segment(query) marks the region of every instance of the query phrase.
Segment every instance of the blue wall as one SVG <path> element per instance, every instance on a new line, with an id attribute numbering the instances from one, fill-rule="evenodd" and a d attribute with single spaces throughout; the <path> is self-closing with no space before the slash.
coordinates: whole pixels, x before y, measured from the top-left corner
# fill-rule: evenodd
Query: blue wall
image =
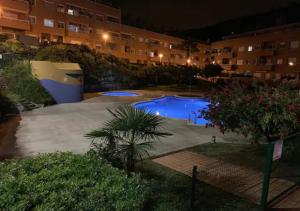
<path id="1" fill-rule="evenodd" d="M 78 102 L 82 100 L 83 94 L 83 88 L 81 85 L 77 85 L 65 84 L 51 80 L 47 79 L 42 79 L 44 80 L 40 80 L 40 81 L 43 86 L 54 99 L 58 104 L 65 103 L 69 103 Z"/>

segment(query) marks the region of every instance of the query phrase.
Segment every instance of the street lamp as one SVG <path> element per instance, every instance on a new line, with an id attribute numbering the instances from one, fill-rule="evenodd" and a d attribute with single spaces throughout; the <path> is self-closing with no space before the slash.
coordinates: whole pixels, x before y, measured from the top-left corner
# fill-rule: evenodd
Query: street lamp
<path id="1" fill-rule="evenodd" d="M 159 54 L 160 62 L 161 64 L 162 62 L 163 54 L 161 53 Z"/>
<path id="2" fill-rule="evenodd" d="M 187 65 L 190 65 L 191 61 L 191 59 L 187 59 Z"/>
<path id="3" fill-rule="evenodd" d="M 109 39 L 109 35 L 107 33 L 103 33 L 102 36 L 103 39 L 106 45 L 107 40 Z"/>

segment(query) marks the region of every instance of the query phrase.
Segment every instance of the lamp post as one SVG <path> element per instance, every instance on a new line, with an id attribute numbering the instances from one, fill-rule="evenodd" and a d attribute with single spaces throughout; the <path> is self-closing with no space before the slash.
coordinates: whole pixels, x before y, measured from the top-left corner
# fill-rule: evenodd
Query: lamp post
<path id="1" fill-rule="evenodd" d="M 189 67 L 188 67 L 189 75 L 189 92 L 191 92 L 192 84 L 192 72 Z M 188 66 L 191 64 L 191 60 L 189 57 L 186 62 L 187 66 Z"/>
<path id="2" fill-rule="evenodd" d="M 104 45 L 106 49 L 107 46 L 107 40 L 109 39 L 109 35 L 107 33 L 103 33 L 102 36 L 103 41 L 104 39 Z"/>
<path id="3" fill-rule="evenodd" d="M 159 54 L 160 64 L 162 64 L 162 62 L 163 54 L 161 53 Z"/>

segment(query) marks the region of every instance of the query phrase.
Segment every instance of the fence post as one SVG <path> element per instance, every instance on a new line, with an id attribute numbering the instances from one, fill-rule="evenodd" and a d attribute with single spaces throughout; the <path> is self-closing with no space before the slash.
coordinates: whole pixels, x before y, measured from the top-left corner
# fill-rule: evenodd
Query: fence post
<path id="1" fill-rule="evenodd" d="M 267 154 L 265 159 L 264 170 L 263 175 L 264 173 L 263 180 L 263 187 L 262 192 L 260 205 L 260 209 L 261 211 L 265 211 L 267 209 L 268 201 L 269 188 L 271 172 L 272 168 L 273 157 L 274 149 L 274 143 L 269 143 L 267 149 Z"/>
<path id="2" fill-rule="evenodd" d="M 197 166 L 193 166 L 192 175 L 192 182 L 191 197 L 191 203 L 190 205 L 192 209 L 194 207 L 195 195 L 196 188 L 197 176 L 198 172 L 197 170 Z"/>

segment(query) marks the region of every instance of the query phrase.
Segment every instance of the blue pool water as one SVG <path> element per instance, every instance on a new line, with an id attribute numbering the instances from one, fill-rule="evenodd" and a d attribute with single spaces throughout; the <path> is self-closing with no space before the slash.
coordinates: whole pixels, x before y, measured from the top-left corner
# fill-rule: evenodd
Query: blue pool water
<path id="1" fill-rule="evenodd" d="M 133 106 L 138 109 L 143 109 L 151 113 L 162 116 L 176 119 L 189 120 L 195 124 L 202 125 L 206 124 L 207 120 L 199 117 L 202 110 L 207 108 L 209 103 L 206 99 L 200 98 L 191 98 L 183 97 L 169 96 L 159 98 L 144 102 L 137 103 Z"/>
<path id="2" fill-rule="evenodd" d="M 139 94 L 131 92 L 117 91 L 113 92 L 106 92 L 101 95 L 107 96 L 124 97 L 128 96 L 127 97 L 139 96 Z"/>

